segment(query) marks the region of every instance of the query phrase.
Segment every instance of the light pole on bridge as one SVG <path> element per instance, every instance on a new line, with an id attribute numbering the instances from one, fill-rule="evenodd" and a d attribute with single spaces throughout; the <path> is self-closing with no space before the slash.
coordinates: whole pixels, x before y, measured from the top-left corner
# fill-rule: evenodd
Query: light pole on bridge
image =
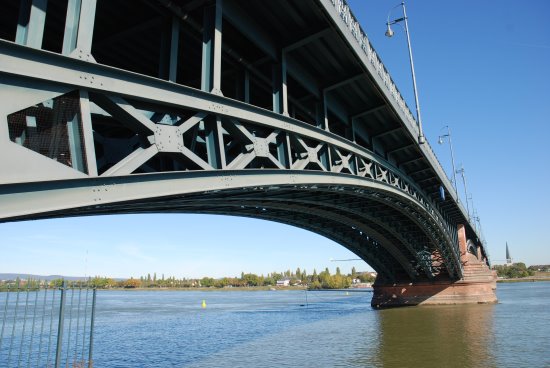
<path id="1" fill-rule="evenodd" d="M 456 176 L 456 171 L 454 157 L 454 153 L 452 143 L 451 132 L 449 126 L 445 126 L 447 129 L 447 134 L 440 135 L 438 138 L 438 142 L 439 144 L 443 144 L 445 138 L 448 138 L 450 148 L 451 156 L 452 167 L 453 177 L 453 183 L 455 191 L 458 199 L 457 183 Z"/>
<path id="2" fill-rule="evenodd" d="M 465 171 L 463 167 L 461 165 L 461 168 L 457 170 L 456 169 L 456 173 L 460 173 L 462 178 L 464 187 L 465 195 L 465 199 L 467 210 L 468 222 L 470 219 L 470 214 L 467 189 L 465 174 Z"/>
<path id="3" fill-rule="evenodd" d="M 413 86 L 416 108 L 417 118 L 419 130 L 418 140 L 419 144 L 425 144 L 425 137 L 423 133 L 419 102 L 417 90 L 416 80 L 413 59 L 412 51 L 409 32 L 405 4 L 403 1 L 402 3 L 392 8 L 388 14 L 386 25 L 387 25 L 387 29 L 385 33 L 386 36 L 391 38 L 394 34 L 393 30 L 391 29 L 391 25 L 396 24 L 403 21 L 405 25 L 404 28 L 406 34 L 409 54 L 410 65 L 411 69 Z M 390 21 L 390 15 L 392 10 L 399 6 L 402 6 L 403 13 L 403 17 L 395 19 Z"/>

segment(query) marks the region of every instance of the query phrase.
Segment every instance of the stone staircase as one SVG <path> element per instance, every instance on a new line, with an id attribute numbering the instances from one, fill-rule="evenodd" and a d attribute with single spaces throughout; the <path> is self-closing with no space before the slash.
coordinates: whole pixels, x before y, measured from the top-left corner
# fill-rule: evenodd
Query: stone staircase
<path id="1" fill-rule="evenodd" d="M 466 261 L 463 266 L 463 280 L 469 282 L 487 282 L 496 281 L 496 272 L 492 270 L 487 266 L 485 262 L 481 262 L 474 256 L 469 254 Z"/>

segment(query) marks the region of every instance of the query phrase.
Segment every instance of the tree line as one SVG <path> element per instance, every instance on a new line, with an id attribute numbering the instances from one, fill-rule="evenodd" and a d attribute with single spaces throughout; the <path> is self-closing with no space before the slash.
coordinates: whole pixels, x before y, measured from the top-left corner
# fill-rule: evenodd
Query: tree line
<path id="1" fill-rule="evenodd" d="M 521 262 L 517 262 L 519 263 L 515 263 L 508 265 L 496 265 L 492 268 L 497 271 L 497 276 L 504 278 L 519 278 L 532 276 L 535 274 L 535 270 L 530 267 L 528 269 L 525 264 Z"/>
<path id="2" fill-rule="evenodd" d="M 277 285 L 277 281 L 288 280 L 288 285 L 307 287 L 311 289 L 338 289 L 350 287 L 354 279 L 366 283 L 374 282 L 375 277 L 366 272 L 357 272 L 353 267 L 350 274 L 342 274 L 337 266 L 335 274 L 331 274 L 328 268 L 318 273 L 315 268 L 311 274 L 299 268 L 294 271 L 288 270 L 284 272 L 274 272 L 263 275 L 242 272 L 240 277 L 227 277 L 219 278 L 205 277 L 197 279 L 166 277 L 162 273 L 160 277 L 155 273 L 137 278 L 132 277 L 128 279 L 118 280 L 112 278 L 97 276 L 88 278 L 87 280 L 67 281 L 56 279 L 50 281 L 32 280 L 8 280 L 0 281 L 0 290 L 5 289 L 9 286 L 13 287 L 17 284 L 21 288 L 28 288 L 51 287 L 61 287 L 64 281 L 66 286 L 73 287 L 91 287 L 104 289 L 119 288 L 131 289 L 136 288 L 217 288 L 244 287 L 273 287 Z"/>

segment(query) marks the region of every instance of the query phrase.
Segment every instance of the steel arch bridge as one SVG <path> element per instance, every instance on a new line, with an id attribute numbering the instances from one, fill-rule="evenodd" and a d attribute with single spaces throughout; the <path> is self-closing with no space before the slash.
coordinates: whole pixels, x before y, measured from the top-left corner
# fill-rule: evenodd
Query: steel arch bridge
<path id="1" fill-rule="evenodd" d="M 380 274 L 377 283 L 455 281 L 464 279 L 465 254 L 469 251 L 479 262 L 489 265 L 486 250 L 429 144 L 419 144 L 417 123 L 369 41 L 344 0 L 263 1 L 225 0 L 9 0 L 1 4 L 0 29 L 0 222 L 99 214 L 152 212 L 205 213 L 252 217 L 285 223 L 318 233 L 348 248 L 370 264 Z"/>

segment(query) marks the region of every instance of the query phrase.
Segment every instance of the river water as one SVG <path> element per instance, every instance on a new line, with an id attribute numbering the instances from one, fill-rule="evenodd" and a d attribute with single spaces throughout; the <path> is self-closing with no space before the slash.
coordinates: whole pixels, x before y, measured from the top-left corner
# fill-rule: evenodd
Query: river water
<path id="1" fill-rule="evenodd" d="M 98 293 L 94 351 L 95 367 L 389 367 L 550 367 L 550 282 L 498 284 L 499 305 L 416 307 L 377 311 L 370 308 L 371 292 L 321 291 L 259 291 L 255 292 L 237 291 L 188 292 L 174 291 L 104 291 Z M 200 307 L 204 299 L 207 308 Z"/>

